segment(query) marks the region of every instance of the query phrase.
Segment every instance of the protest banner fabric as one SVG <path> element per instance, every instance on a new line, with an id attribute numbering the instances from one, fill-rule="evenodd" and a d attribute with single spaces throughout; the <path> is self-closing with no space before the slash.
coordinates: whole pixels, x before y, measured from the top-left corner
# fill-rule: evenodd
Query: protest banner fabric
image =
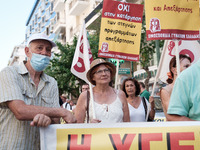
<path id="1" fill-rule="evenodd" d="M 155 40 L 164 39 L 162 40 L 168 39 L 168 40 L 172 39 L 193 40 L 198 40 L 199 38 L 200 21 L 199 12 L 199 0 L 145 0 L 145 6 L 146 26 L 146 30 L 147 40 Z"/>
<path id="2" fill-rule="evenodd" d="M 91 51 L 89 44 L 89 42 L 87 38 L 87 34 L 85 26 L 85 21 L 82 26 L 81 32 L 80 32 L 76 48 L 72 64 L 71 69 L 71 71 L 74 75 L 88 83 L 90 83 L 89 82 L 86 77 L 87 69 L 88 71 L 90 67 L 90 63 L 94 60 L 93 59 Z"/>
<path id="3" fill-rule="evenodd" d="M 126 60 L 131 61 L 139 61 L 139 53 L 140 47 L 141 31 L 142 23 L 143 9 L 143 5 L 135 4 L 128 3 L 110 0 L 104 0 L 103 4 L 103 8 L 101 22 L 101 28 L 99 45 L 99 49 L 98 56 L 100 57 L 113 58 Z"/>
<path id="4" fill-rule="evenodd" d="M 164 46 L 162 54 L 163 56 L 161 60 L 160 61 L 161 66 L 159 66 L 158 70 L 160 70 L 158 75 L 158 79 L 162 80 L 161 81 L 166 83 L 167 75 L 167 74 L 169 71 L 169 65 L 170 61 L 175 55 L 175 42 L 172 40 L 166 40 L 164 44 Z M 197 41 L 180 40 L 178 43 L 178 46 L 179 54 L 184 54 L 190 57 L 192 61 L 192 65 L 193 64 L 199 59 L 200 55 L 200 43 Z"/>
<path id="5" fill-rule="evenodd" d="M 73 150 L 100 150 L 104 149 L 108 150 L 113 149 L 128 150 L 126 149 L 141 150 L 161 150 L 176 150 L 180 149 L 185 150 L 200 150 L 200 136 L 199 132 L 200 130 L 199 121 L 186 121 L 184 122 L 145 122 L 137 123 L 139 122 L 129 123 L 125 123 L 103 124 L 75 124 L 55 125 L 51 125 L 46 128 L 40 128 L 41 150 L 60 150 L 64 149 Z"/>

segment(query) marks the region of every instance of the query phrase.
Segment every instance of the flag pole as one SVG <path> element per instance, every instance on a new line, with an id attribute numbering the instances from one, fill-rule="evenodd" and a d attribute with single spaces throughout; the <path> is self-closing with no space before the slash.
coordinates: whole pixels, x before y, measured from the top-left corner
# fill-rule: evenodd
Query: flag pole
<path id="1" fill-rule="evenodd" d="M 180 72 L 180 64 L 179 55 L 178 44 L 178 40 L 175 40 L 175 46 L 176 50 L 175 48 L 176 56 L 176 60 L 177 72 L 177 76 L 179 76 Z"/>
<path id="2" fill-rule="evenodd" d="M 115 88 L 117 91 L 118 87 L 117 89 L 118 78 L 119 66 L 119 59 L 116 59 L 117 63 L 116 69 L 115 80 Z"/>
<path id="3" fill-rule="evenodd" d="M 155 89 L 158 78 L 159 74 L 160 74 L 161 66 L 163 65 L 163 61 L 166 51 L 167 48 L 165 47 L 169 44 L 165 44 L 165 46 L 161 56 L 159 65 L 157 71 L 156 76 L 154 82 L 152 91 L 151 96 L 155 95 L 154 94 Z M 164 41 L 167 42 L 169 41 Z"/>
<path id="4" fill-rule="evenodd" d="M 92 109 L 93 119 L 96 119 L 96 116 L 94 107 L 94 103 L 93 92 L 93 88 L 91 83 L 89 81 L 90 93 L 90 100 L 92 105 Z"/>
<path id="5" fill-rule="evenodd" d="M 87 58 L 85 59 L 89 61 L 90 60 L 89 55 L 88 48 L 89 48 L 87 44 L 88 42 L 89 44 L 88 38 L 87 40 L 87 36 L 85 24 L 85 19 L 83 22 L 83 33 L 84 47 L 84 51 L 86 50 L 88 51 L 84 52 L 85 57 Z M 92 109 L 93 119 L 96 119 L 95 111 L 94 104 L 93 89 L 91 88 L 93 88 L 91 83 L 89 81 L 90 93 L 90 99 L 92 106 L 92 108 L 91 111 Z M 85 64 L 86 68 L 87 72 L 88 71 L 90 67 L 90 63 L 86 63 L 88 64 Z"/>

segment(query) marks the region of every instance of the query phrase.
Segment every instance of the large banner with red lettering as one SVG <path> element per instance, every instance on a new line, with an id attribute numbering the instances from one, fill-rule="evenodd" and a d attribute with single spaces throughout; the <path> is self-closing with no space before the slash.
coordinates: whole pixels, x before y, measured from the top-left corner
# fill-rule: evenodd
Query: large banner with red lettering
<path id="1" fill-rule="evenodd" d="M 46 128 L 41 128 L 40 132 L 41 150 L 91 150 L 141 150 L 200 150 L 200 133 L 199 135 L 200 128 L 200 121 L 192 121 L 190 122 L 158 122 L 128 123 L 102 124 L 73 124 L 55 125 L 51 125 Z"/>
<path id="2" fill-rule="evenodd" d="M 143 13 L 143 5 L 138 4 L 134 4 L 122 2 L 111 0 L 104 0 L 103 3 L 103 8 L 101 22 L 101 28 L 99 45 L 99 49 L 98 56 L 100 57 L 113 58 L 126 60 L 131 61 L 139 61 L 140 42 L 141 36 L 142 19 Z"/>
<path id="3" fill-rule="evenodd" d="M 146 30 L 147 40 L 172 39 L 193 40 L 198 40 L 199 38 L 200 23 L 199 8 L 199 0 L 145 0 L 145 6 L 146 26 Z"/>
<path id="4" fill-rule="evenodd" d="M 90 66 L 90 64 L 93 60 L 93 59 L 90 47 L 89 42 L 87 38 L 87 34 L 85 26 L 85 22 L 83 22 L 82 28 L 79 34 L 79 36 L 75 52 L 71 68 L 71 71 L 74 75 L 88 83 L 89 83 L 86 76 L 87 70 L 89 70 Z"/>
<path id="5" fill-rule="evenodd" d="M 158 69 L 158 79 L 162 80 L 161 81 L 166 83 L 166 79 L 168 78 L 167 74 L 169 71 L 169 64 L 171 59 L 176 55 L 175 52 L 175 41 L 171 40 L 166 40 L 164 45 L 162 55 L 164 56 L 160 57 L 163 59 L 159 61 L 161 62 L 160 63 Z M 193 41 L 186 40 L 188 41 L 182 40 L 181 39 L 178 43 L 178 48 L 179 54 L 183 54 L 186 55 L 190 57 L 192 62 L 190 63 L 194 64 L 200 57 L 200 41 L 196 41 L 192 40 Z"/>

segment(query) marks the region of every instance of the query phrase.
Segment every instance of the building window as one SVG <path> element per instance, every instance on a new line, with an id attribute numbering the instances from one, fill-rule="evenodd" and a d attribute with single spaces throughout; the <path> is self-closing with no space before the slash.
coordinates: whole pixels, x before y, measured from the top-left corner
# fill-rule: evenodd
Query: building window
<path id="1" fill-rule="evenodd" d="M 30 33 L 32 30 L 32 26 L 30 24 Z"/>
<path id="2" fill-rule="evenodd" d="M 51 11 L 53 11 L 53 6 L 54 8 L 53 3 L 53 2 L 51 2 Z"/>
<path id="3" fill-rule="evenodd" d="M 32 22 L 32 27 L 34 27 L 34 19 Z"/>
<path id="4" fill-rule="evenodd" d="M 50 34 L 49 29 L 49 27 L 47 27 L 46 30 L 46 34 L 49 35 Z"/>
<path id="5" fill-rule="evenodd" d="M 57 14 L 57 22 L 60 18 L 59 12 L 58 11 Z"/>
<path id="6" fill-rule="evenodd" d="M 42 23 L 45 23 L 45 17 L 46 16 L 42 17 Z"/>
<path id="7" fill-rule="evenodd" d="M 35 22 L 37 22 L 37 13 L 35 16 Z"/>

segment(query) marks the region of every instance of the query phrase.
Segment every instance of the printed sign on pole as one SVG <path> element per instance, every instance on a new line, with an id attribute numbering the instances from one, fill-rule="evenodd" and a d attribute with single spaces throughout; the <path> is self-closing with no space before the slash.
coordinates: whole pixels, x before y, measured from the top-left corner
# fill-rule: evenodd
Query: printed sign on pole
<path id="1" fill-rule="evenodd" d="M 145 0 L 146 29 L 147 39 L 148 40 L 157 40 L 161 39 L 163 40 L 168 39 L 172 39 L 193 40 L 198 40 L 199 38 L 200 21 L 199 12 L 199 0 Z"/>
<path id="2" fill-rule="evenodd" d="M 98 56 L 100 57 L 113 58 L 126 60 L 131 61 L 139 61 L 140 42 L 141 36 L 142 19 L 143 13 L 143 5 L 138 4 L 134 4 L 116 1 L 110 0 L 104 0 L 103 5 L 102 17 L 101 22 L 101 28 L 99 45 L 99 49 Z"/>

